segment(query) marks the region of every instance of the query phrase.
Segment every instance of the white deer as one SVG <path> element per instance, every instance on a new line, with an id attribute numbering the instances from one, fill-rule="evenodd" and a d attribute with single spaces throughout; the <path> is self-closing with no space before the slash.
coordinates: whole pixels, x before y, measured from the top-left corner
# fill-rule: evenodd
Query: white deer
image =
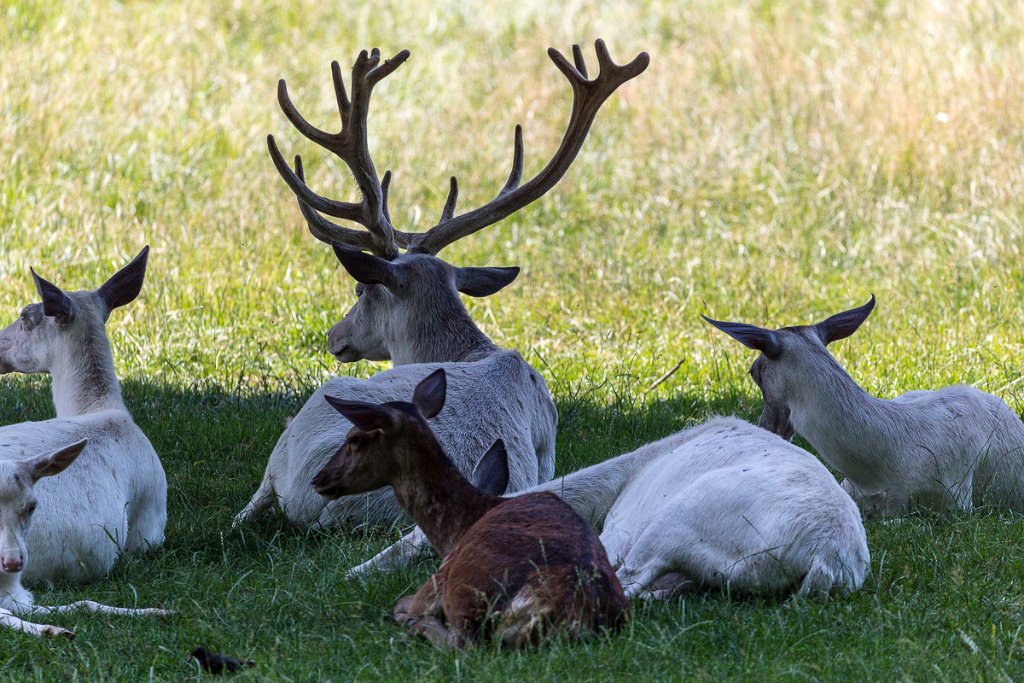
<path id="1" fill-rule="evenodd" d="M 825 348 L 829 343 L 851 336 L 867 318 L 876 303 L 873 295 L 866 305 L 836 315 L 814 325 L 771 330 L 740 323 L 728 323 L 704 319 L 743 344 L 761 353 L 749 371 L 763 393 L 764 406 L 759 425 L 789 439 L 796 431 L 809 441 L 824 461 L 847 477 L 843 485 L 868 515 L 901 516 L 913 505 L 936 510 L 951 509 L 970 510 L 977 504 L 1024 511 L 1024 423 L 1000 398 L 965 385 L 951 386 L 935 391 L 910 391 L 891 400 L 875 398 L 860 388 Z"/>
<path id="2" fill-rule="evenodd" d="M 458 469 L 468 475 L 491 443 L 503 439 L 509 455 L 511 489 L 523 489 L 553 476 L 557 413 L 543 379 L 517 352 L 500 349 L 473 323 L 457 294 L 486 297 L 513 281 L 519 268 L 458 268 L 435 256 L 445 246 L 507 217 L 542 196 L 560 180 L 576 156 L 602 103 L 623 83 L 645 70 L 649 58 L 643 53 L 626 66 L 615 65 L 601 40 L 596 43 L 600 75 L 589 81 L 579 46 L 573 46 L 575 67 L 553 48 L 548 54 L 573 86 L 573 106 L 568 129 L 557 153 L 538 175 L 521 186 L 523 162 L 522 129 L 516 127 L 513 169 L 498 196 L 483 207 L 455 216 L 458 186 L 454 177 L 440 222 L 425 233 L 411 234 L 393 228 L 387 206 L 390 171 L 380 181 L 368 151 L 366 126 L 371 89 L 408 59 L 408 50 L 383 63 L 377 50 L 361 52 L 352 69 L 350 101 L 336 61 L 331 66 L 342 122 L 342 132 L 332 135 L 310 125 L 293 107 L 282 79 L 277 96 L 285 115 L 303 135 L 338 155 L 352 171 L 362 196 L 360 203 L 339 202 L 316 194 L 306 186 L 300 157 L 292 170 L 281 155 L 272 136 L 267 139 L 273 161 L 292 191 L 314 237 L 333 244 L 337 258 L 358 283 L 356 304 L 328 335 L 328 349 L 339 361 L 392 360 L 394 368 L 365 380 L 338 377 L 319 388 L 285 429 L 271 455 L 260 487 L 234 521 L 237 526 L 278 503 L 289 520 L 300 526 L 393 522 L 402 513 L 389 489 L 327 501 L 314 492 L 309 481 L 339 449 L 349 424 L 322 398 L 326 395 L 378 404 L 410 395 L 419 381 L 441 366 L 451 381 L 447 404 L 433 425 L 438 438 Z M 318 211 L 365 226 L 365 232 L 335 225 Z"/>
<path id="3" fill-rule="evenodd" d="M 826 469 L 811 454 L 766 431 L 734 418 L 714 418 L 703 424 L 646 445 L 634 451 L 528 489 L 555 492 L 580 515 L 602 530 L 600 538 L 628 596 L 666 597 L 678 591 L 703 586 L 750 594 L 769 594 L 795 591 L 799 595 L 845 594 L 862 588 L 871 561 L 858 508 Z M 428 543 L 419 529 L 348 573 L 350 578 L 405 564 Z"/>
<path id="4" fill-rule="evenodd" d="M 160 610 L 124 610 L 86 601 L 63 607 L 33 607 L 31 595 L 20 583 L 65 580 L 88 583 L 110 572 L 121 552 L 134 553 L 162 544 L 166 519 L 166 478 L 157 455 L 124 406 L 104 325 L 111 311 L 134 300 L 142 288 L 149 247 L 95 291 L 65 292 L 32 272 L 42 302 L 24 307 L 19 319 L 0 332 L 0 372 L 50 373 L 57 418 L 0 427 L 0 567 L 4 584 L 0 589 L 0 623 L 41 635 L 70 632 L 20 621 L 13 613 L 39 614 L 80 608 L 120 614 L 160 614 Z M 70 465 L 81 451 L 74 468 L 61 477 L 51 477 Z"/>

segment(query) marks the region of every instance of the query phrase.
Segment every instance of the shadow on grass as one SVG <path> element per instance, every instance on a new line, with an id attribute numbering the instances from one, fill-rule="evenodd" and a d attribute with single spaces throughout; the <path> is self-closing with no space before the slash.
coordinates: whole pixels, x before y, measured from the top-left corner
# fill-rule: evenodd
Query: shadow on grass
<path id="1" fill-rule="evenodd" d="M 398 530 L 309 532 L 291 528 L 278 515 L 231 533 L 230 520 L 256 487 L 285 418 L 300 408 L 310 392 L 255 392 L 248 397 L 213 387 L 182 389 L 158 384 L 126 382 L 126 402 L 162 457 L 170 486 L 170 519 L 167 544 L 157 552 L 119 562 L 109 580 L 85 587 L 59 586 L 36 593 L 44 605 L 89 598 L 113 604 L 169 607 L 176 615 L 162 620 L 129 620 L 83 615 L 66 615 L 54 621 L 80 630 L 80 639 L 64 647 L 63 666 L 105 672 L 109 679 L 139 680 L 148 672 L 162 679 L 179 680 L 191 670 L 181 659 L 199 643 L 220 651 L 251 653 L 262 663 L 255 677 L 350 679 L 368 663 L 406 679 L 424 671 L 450 671 L 451 659 L 404 635 L 390 617 L 396 599 L 414 590 L 437 565 L 436 559 L 366 581 L 347 581 L 344 570 L 369 557 L 397 535 Z M 909 642 L 925 653 L 949 653 L 949 613 L 969 614 L 971 623 L 999 624 L 998 639 L 986 646 L 1010 653 L 1019 630 L 1019 611 L 1004 598 L 1022 570 L 1020 554 L 1006 552 L 1020 538 L 1020 520 L 976 514 L 944 520 L 914 517 L 898 523 L 868 525 L 874 565 L 865 591 L 839 601 L 795 601 L 701 593 L 665 603 L 636 603 L 632 626 L 617 638 L 583 645 L 567 644 L 513 656 L 484 649 L 465 655 L 467 662 L 513 671 L 524 678 L 555 661 L 566 671 L 583 670 L 596 657 L 605 673 L 623 666 L 622 679 L 636 666 L 657 669 L 654 678 L 672 678 L 680 660 L 733 673 L 745 672 L 751 663 L 736 659 L 747 652 L 774 652 L 785 667 L 791 661 L 826 662 L 837 646 L 849 654 L 851 671 L 872 656 L 897 660 Z M 759 400 L 744 394 L 721 394 L 714 399 L 678 394 L 663 400 L 642 402 L 560 399 L 559 473 L 603 460 L 721 413 L 754 418 Z M 5 377 L 6 389 L 0 397 L 0 420 L 7 423 L 52 416 L 47 381 Z M 22 638 L 0 646 L 7 670 L 43 680 L 51 677 L 55 661 L 44 643 Z M 956 625 L 976 642 L 991 631 Z M 863 632 L 882 634 L 864 642 Z"/>
<path id="2" fill-rule="evenodd" d="M 144 430 L 162 460 L 169 482 L 168 548 L 185 547 L 196 552 L 223 552 L 222 534 L 228 534 L 233 515 L 243 507 L 260 482 L 267 459 L 283 429 L 286 418 L 296 413 L 313 392 L 312 386 L 304 391 L 254 391 L 249 395 L 195 382 L 189 387 L 129 380 L 123 383 L 124 399 L 137 424 Z M 713 401 L 680 393 L 661 401 L 637 402 L 621 399 L 606 404 L 583 396 L 556 401 L 560 416 L 557 473 L 562 474 L 599 462 L 700 422 L 715 414 L 738 414 L 749 419 L 757 406 L 753 397 L 739 394 L 721 394 Z M 48 378 L 9 376 L 4 378 L 5 390 L 0 396 L 0 425 L 53 417 Z M 318 533 L 295 529 L 276 515 L 254 525 L 231 543 L 245 543 L 247 538 L 264 544 L 276 536 L 302 536 L 305 542 L 317 543 L 340 532 Z M 377 529 L 349 534 L 355 536 L 392 534 L 397 531 Z"/>

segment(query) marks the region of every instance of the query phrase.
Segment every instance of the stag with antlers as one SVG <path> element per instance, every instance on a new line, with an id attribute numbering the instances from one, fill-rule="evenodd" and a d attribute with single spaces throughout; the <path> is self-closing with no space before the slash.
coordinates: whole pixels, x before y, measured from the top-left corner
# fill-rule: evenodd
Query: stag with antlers
<path id="1" fill-rule="evenodd" d="M 409 394 L 421 378 L 442 366 L 450 379 L 448 401 L 432 427 L 458 469 L 469 475 L 490 444 L 502 438 L 508 450 L 511 492 L 552 478 L 557 414 L 543 379 L 516 351 L 500 350 L 473 322 L 458 295 L 487 296 L 502 289 L 518 276 L 519 268 L 456 267 L 437 257 L 443 247 L 504 219 L 547 193 L 565 174 L 581 148 L 600 107 L 619 86 L 643 72 L 650 61 L 645 52 L 623 66 L 613 62 L 603 41 L 595 43 L 600 72 L 590 79 L 580 46 L 573 46 L 573 63 L 553 48 L 547 53 L 572 86 L 573 102 L 567 130 L 554 156 L 536 176 L 522 184 L 524 150 L 522 127 L 516 126 L 512 170 L 497 196 L 486 205 L 456 216 L 458 184 L 453 176 L 440 221 L 422 234 L 395 229 L 388 208 L 389 171 L 379 178 L 368 148 L 367 125 L 371 90 L 410 58 L 407 50 L 383 62 L 378 49 L 358 54 L 347 91 L 338 62 L 332 62 L 332 75 L 342 126 L 339 133 L 328 133 L 310 124 L 292 104 L 284 79 L 278 85 L 278 99 L 285 116 L 307 138 L 338 156 L 351 171 L 361 195 L 360 202 L 337 201 L 310 190 L 299 155 L 291 168 L 271 135 L 267 137 L 271 158 L 295 196 L 312 235 L 332 245 L 339 262 L 357 282 L 357 302 L 328 335 L 328 349 L 339 361 L 391 360 L 394 368 L 365 380 L 338 376 L 319 388 L 289 424 L 272 453 L 260 487 L 234 522 L 240 524 L 278 503 L 289 520 L 300 526 L 394 522 L 401 513 L 390 490 L 343 497 L 329 503 L 314 492 L 309 482 L 341 445 L 337 435 L 348 432 L 348 424 L 323 398 L 324 394 L 379 404 Z M 362 226 L 363 230 L 335 224 L 324 215 Z"/>

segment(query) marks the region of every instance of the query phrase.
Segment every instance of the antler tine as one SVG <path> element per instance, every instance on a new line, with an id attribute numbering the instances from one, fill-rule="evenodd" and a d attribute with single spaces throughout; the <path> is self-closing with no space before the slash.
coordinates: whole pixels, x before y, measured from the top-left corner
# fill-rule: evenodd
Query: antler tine
<path id="1" fill-rule="evenodd" d="M 372 250 L 373 246 L 372 235 L 368 232 L 364 232 L 343 227 L 325 219 L 309 206 L 299 199 L 298 203 L 300 211 L 307 222 L 308 229 L 318 240 L 331 244 L 336 242 L 350 245 L 365 250 Z M 303 165 L 300 155 L 295 156 L 295 174 L 304 188 L 305 182 Z"/>
<path id="2" fill-rule="evenodd" d="M 458 184 L 456 176 L 452 176 L 450 180 L 450 187 L 447 199 L 443 209 L 440 222 L 442 223 L 453 218 L 458 197 Z"/>
<path id="3" fill-rule="evenodd" d="M 524 150 L 523 146 L 522 127 L 517 124 L 515 130 L 514 153 L 513 164 L 508 178 L 498 195 L 498 198 L 517 188 L 521 182 L 523 166 Z M 458 185 L 456 176 L 452 176 L 450 180 L 450 187 L 448 196 L 444 206 L 439 224 L 446 222 L 453 219 L 458 196 Z M 407 241 L 410 237 L 415 242 L 416 235 L 403 234 Z"/>
<path id="4" fill-rule="evenodd" d="M 603 41 L 598 39 L 595 45 L 600 71 L 594 79 L 589 79 L 580 46 L 573 46 L 574 66 L 555 48 L 548 49 L 549 56 L 570 83 L 573 91 L 573 102 L 569 122 L 559 148 L 543 170 L 524 185 L 520 186 L 522 163 L 522 130 L 517 126 L 515 154 L 512 173 L 499 195 L 488 204 L 456 217 L 446 218 L 443 213 L 441 222 L 424 233 L 410 236 L 408 250 L 412 252 L 437 253 L 447 245 L 503 219 L 544 195 L 562 178 L 578 154 L 600 107 L 619 86 L 643 72 L 649 64 L 649 56 L 644 51 L 627 64 L 619 65 L 613 62 Z"/>
<path id="5" fill-rule="evenodd" d="M 288 165 L 280 151 L 273 135 L 267 135 L 268 147 L 272 160 L 279 173 L 295 194 L 300 203 L 332 216 L 358 222 L 362 214 L 361 206 L 355 203 L 335 201 L 313 192 L 305 183 L 302 174 L 294 172 Z M 297 156 L 297 167 L 301 169 L 301 158 Z"/>
<path id="6" fill-rule="evenodd" d="M 388 206 L 388 195 L 392 174 L 388 169 L 385 173 L 381 182 L 382 198 L 382 206 L 383 214 L 388 223 L 391 224 L 391 219 Z"/>
<path id="7" fill-rule="evenodd" d="M 372 82 L 371 87 L 391 74 L 405 62 L 409 58 L 410 54 L 409 50 L 402 50 L 392 58 L 386 61 L 382 64 L 373 68 L 367 76 Z"/>
<path id="8" fill-rule="evenodd" d="M 577 70 L 584 78 L 588 78 L 587 70 L 581 47 L 577 44 L 573 44 L 572 50 L 575 66 Z"/>
<path id="9" fill-rule="evenodd" d="M 390 174 L 386 174 L 383 183 L 378 177 L 368 149 L 367 123 L 370 97 L 374 86 L 393 72 L 409 58 L 409 50 L 403 50 L 392 59 L 381 63 L 380 51 L 375 48 L 371 52 L 361 51 L 352 67 L 351 80 L 351 97 L 346 90 L 338 61 L 331 63 L 332 79 L 343 129 L 337 133 L 329 133 L 313 126 L 299 112 L 290 99 L 285 81 L 279 81 L 278 99 L 285 116 L 305 137 L 334 153 L 345 162 L 355 179 L 363 199 L 358 203 L 333 201 L 308 189 L 303 179 L 289 168 L 272 137 L 268 138 L 268 146 L 275 166 L 299 200 L 311 231 L 318 239 L 354 244 L 352 234 L 362 233 L 336 225 L 316 214 L 317 211 L 362 224 L 369 234 L 357 242 L 368 246 L 376 255 L 390 259 L 398 254 L 398 239 L 404 240 L 404 236 L 397 235 L 392 225 L 387 205 L 387 196 Z"/>
<path id="10" fill-rule="evenodd" d="M 339 61 L 335 60 L 331 62 L 332 77 L 342 125 L 344 126 L 350 114 L 351 106 L 351 102 L 348 97 L 341 72 Z"/>
<path id="11" fill-rule="evenodd" d="M 521 182 L 523 169 L 524 156 L 523 130 L 521 125 L 517 124 L 515 128 L 514 141 L 514 154 L 512 168 L 504 186 L 498 196 L 502 196 L 518 188 Z"/>
<path id="12" fill-rule="evenodd" d="M 324 147 L 333 151 L 337 136 L 333 135 L 314 126 L 302 116 L 292 102 L 289 96 L 285 79 L 280 79 L 278 85 L 278 100 L 284 114 L 298 131 L 310 140 Z"/>

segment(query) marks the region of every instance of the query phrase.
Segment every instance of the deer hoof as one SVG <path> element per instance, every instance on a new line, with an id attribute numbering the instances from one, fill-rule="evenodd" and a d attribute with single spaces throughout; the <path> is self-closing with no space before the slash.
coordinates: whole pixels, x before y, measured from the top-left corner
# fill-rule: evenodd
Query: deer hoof
<path id="1" fill-rule="evenodd" d="M 40 634 L 45 637 L 55 637 L 60 636 L 72 641 L 76 636 L 75 632 L 70 630 L 55 626 L 45 626 Z"/>

